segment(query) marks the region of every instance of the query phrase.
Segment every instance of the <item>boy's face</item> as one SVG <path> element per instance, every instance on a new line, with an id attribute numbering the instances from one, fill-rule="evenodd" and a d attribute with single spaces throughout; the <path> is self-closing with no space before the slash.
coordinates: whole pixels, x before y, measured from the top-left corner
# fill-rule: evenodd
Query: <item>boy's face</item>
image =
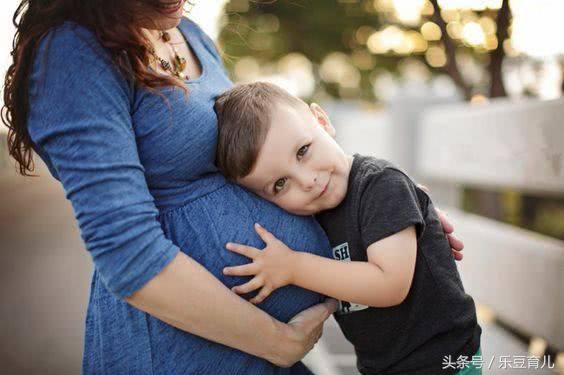
<path id="1" fill-rule="evenodd" d="M 344 198 L 347 192 L 348 178 L 353 158 L 345 154 L 333 138 L 334 130 L 325 112 L 316 104 L 301 107 L 284 104 L 274 104 L 271 116 L 271 125 L 252 172 L 245 177 L 238 179 L 237 182 L 289 212 L 300 215 L 311 215 L 337 206 Z"/>

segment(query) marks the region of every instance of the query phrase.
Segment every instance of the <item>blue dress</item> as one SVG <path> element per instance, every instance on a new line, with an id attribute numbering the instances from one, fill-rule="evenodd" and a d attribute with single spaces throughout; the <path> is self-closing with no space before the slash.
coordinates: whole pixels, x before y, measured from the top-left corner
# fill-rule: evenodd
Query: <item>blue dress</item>
<path id="1" fill-rule="evenodd" d="M 46 163 L 54 177 L 60 180 L 73 207 L 85 245 L 92 257 L 95 268 L 86 318 L 83 372 L 89 374 L 264 374 L 308 373 L 301 363 L 290 369 L 280 369 L 261 359 L 176 329 L 122 301 L 157 275 L 181 250 L 193 258 L 229 287 L 245 282 L 248 278 L 224 277 L 221 270 L 226 266 L 246 263 L 247 259 L 223 249 L 226 242 L 233 241 L 261 247 L 262 243 L 254 232 L 253 223 L 259 222 L 295 249 L 306 249 L 328 257 L 330 249 L 325 235 L 313 218 L 292 216 L 240 187 L 227 182 L 217 171 L 214 160 L 217 132 L 213 103 L 216 96 L 231 86 L 213 42 L 191 21 L 183 19 L 179 27 L 202 67 L 201 77 L 187 82 L 190 91 L 187 98 L 179 88 L 164 88 L 161 96 L 135 86 L 117 71 L 105 50 L 89 30 L 69 22 L 52 31 L 42 42 L 30 74 L 28 126 L 35 150 Z M 324 300 L 320 295 L 291 286 L 276 291 L 259 307 L 279 320 L 287 321 L 297 313 Z"/>

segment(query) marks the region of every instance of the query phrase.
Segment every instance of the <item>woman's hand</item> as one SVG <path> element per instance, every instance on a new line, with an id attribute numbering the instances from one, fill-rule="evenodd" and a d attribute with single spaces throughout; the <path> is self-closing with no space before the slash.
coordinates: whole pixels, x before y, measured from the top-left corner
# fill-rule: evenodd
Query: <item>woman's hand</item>
<path id="1" fill-rule="evenodd" d="M 287 285 L 292 284 L 293 266 L 293 256 L 294 252 L 272 234 L 257 223 L 255 229 L 257 233 L 265 243 L 266 247 L 262 250 L 256 248 L 251 246 L 229 243 L 225 246 L 229 250 L 250 258 L 252 262 L 244 265 L 224 268 L 223 274 L 233 276 L 254 276 L 249 282 L 232 288 L 233 291 L 238 294 L 245 294 L 260 289 L 259 293 L 255 297 L 250 300 L 251 303 L 258 304 L 268 297 L 273 291 Z"/>
<path id="2" fill-rule="evenodd" d="M 453 233 L 454 231 L 454 227 L 450 222 L 447 216 L 444 212 L 437 208 L 435 208 L 439 218 L 445 234 L 449 242 L 455 260 L 459 261 L 463 259 L 463 255 L 462 250 L 464 249 L 464 245 L 462 241 L 456 238 Z"/>
<path id="3" fill-rule="evenodd" d="M 462 250 L 464 249 L 464 245 L 462 241 L 458 239 L 453 235 L 454 229 L 446 214 L 442 211 L 439 208 L 435 207 L 435 211 L 436 211 L 442 226 L 444 232 L 449 242 L 455 260 L 459 261 L 463 259 L 463 255 Z M 425 186 L 417 183 L 417 187 L 424 191 L 425 193 L 430 194 L 430 190 Z"/>
<path id="4" fill-rule="evenodd" d="M 322 335 L 323 324 L 330 315 L 335 312 L 338 306 L 337 302 L 333 299 L 329 299 L 322 303 L 314 306 L 301 312 L 291 319 L 289 323 L 284 326 L 284 336 L 286 340 L 279 343 L 280 348 L 276 349 L 277 357 L 268 359 L 274 364 L 283 367 L 290 367 L 305 356 L 314 346 Z"/>
<path id="5" fill-rule="evenodd" d="M 170 264 L 160 273 L 127 299 L 128 303 L 179 329 L 262 358 L 278 366 L 290 366 L 301 359 L 313 346 L 320 336 L 324 321 L 336 310 L 336 302 L 330 300 L 299 313 L 287 324 L 277 320 L 233 293 L 205 268 L 180 251 Z"/>

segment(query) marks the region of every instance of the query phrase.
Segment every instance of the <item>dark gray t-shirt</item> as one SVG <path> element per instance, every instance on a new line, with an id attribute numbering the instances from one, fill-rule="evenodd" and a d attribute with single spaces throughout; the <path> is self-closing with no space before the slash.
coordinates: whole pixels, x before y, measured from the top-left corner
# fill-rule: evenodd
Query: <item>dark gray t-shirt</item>
<path id="1" fill-rule="evenodd" d="M 349 179 L 347 196 L 339 206 L 334 209 L 320 213 L 317 217 L 328 236 L 332 246 L 334 258 L 346 261 L 367 261 L 367 247 L 414 224 L 417 234 L 417 251 L 415 271 L 411 288 L 407 297 L 400 305 L 387 308 L 374 308 L 342 302 L 340 308 L 335 317 L 346 337 L 355 347 L 358 369 L 365 374 L 395 373 L 432 374 L 447 374 L 450 370 L 443 370 L 445 356 L 450 356 L 455 360 L 461 355 L 471 359 L 479 347 L 481 330 L 477 323 L 474 302 L 464 291 L 447 239 L 428 195 L 416 186 L 410 178 L 387 161 L 363 156 L 355 155 Z M 336 275 L 337 282 L 348 275 Z"/>

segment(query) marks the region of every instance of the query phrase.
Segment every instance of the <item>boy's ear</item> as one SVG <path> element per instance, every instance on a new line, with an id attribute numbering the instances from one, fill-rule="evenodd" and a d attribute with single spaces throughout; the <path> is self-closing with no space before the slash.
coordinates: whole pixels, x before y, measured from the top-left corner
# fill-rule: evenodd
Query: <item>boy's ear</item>
<path id="1" fill-rule="evenodd" d="M 315 103 L 310 104 L 310 109 L 317 121 L 323 128 L 331 137 L 335 138 L 336 134 L 336 130 L 332 125 L 330 120 L 326 112 L 322 108 L 322 107 Z"/>

